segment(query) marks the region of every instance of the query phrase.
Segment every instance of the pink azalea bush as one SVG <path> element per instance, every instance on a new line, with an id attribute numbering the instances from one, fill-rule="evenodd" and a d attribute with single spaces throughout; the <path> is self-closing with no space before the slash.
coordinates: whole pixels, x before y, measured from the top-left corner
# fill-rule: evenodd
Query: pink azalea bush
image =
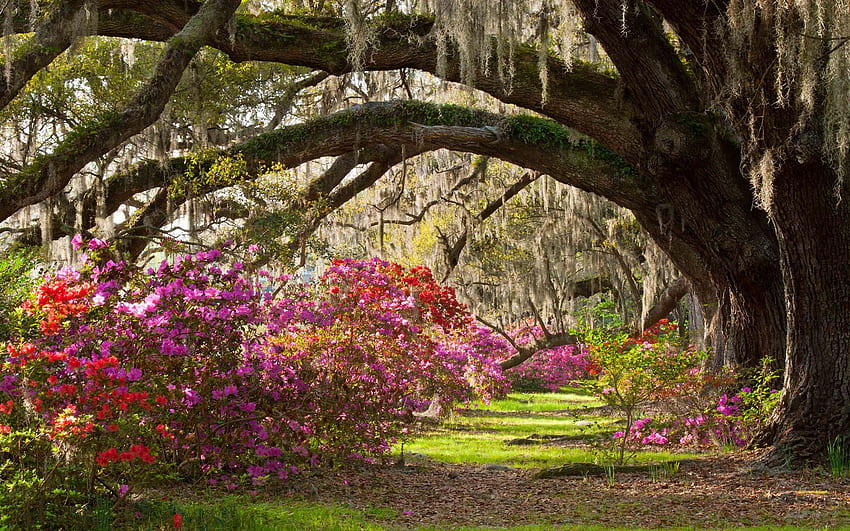
<path id="1" fill-rule="evenodd" d="M 628 452 L 642 445 L 666 445 L 671 437 L 668 429 L 651 427 L 652 418 L 641 418 L 641 412 L 647 408 L 689 411 L 702 409 L 703 397 L 729 383 L 728 375 L 710 374 L 700 368 L 706 354 L 689 346 L 680 345 L 674 333 L 676 326 L 665 319 L 639 335 L 597 336 L 589 338 L 588 347 L 599 370 L 598 378 L 586 383 L 603 401 L 625 417 L 625 428 L 615 434 L 617 461 L 623 464 Z"/>
<path id="2" fill-rule="evenodd" d="M 435 399 L 445 408 L 505 392 L 505 385 L 497 361 L 507 347 L 502 340 L 476 325 L 451 291 L 436 284 L 427 269 L 408 270 L 382 261 L 337 261 L 314 287 L 250 272 L 238 262 L 226 266 L 218 249 L 179 257 L 144 271 L 123 262 L 106 261 L 80 271 L 64 270 L 46 280 L 24 309 L 33 320 L 30 334 L 6 344 L 6 359 L 0 358 L 0 451 L 19 448 L 14 458 L 38 468 L 71 464 L 78 474 L 95 479 L 122 499 L 135 481 L 166 475 L 208 479 L 212 482 L 264 481 L 271 477 L 284 479 L 304 468 L 336 460 L 371 459 L 385 454 L 414 418 Z M 104 245 L 99 241 L 87 245 L 96 254 Z M 274 295 L 260 283 L 277 288 Z"/>
<path id="3" fill-rule="evenodd" d="M 751 386 L 744 387 L 734 394 L 723 393 L 718 397 L 714 407 L 691 415 L 673 419 L 669 424 L 668 430 L 675 435 L 673 442 L 685 446 L 705 446 L 738 447 L 746 446 L 768 418 L 779 398 L 779 392 L 769 386 L 769 382 L 762 380 Z"/>
<path id="4" fill-rule="evenodd" d="M 585 347 L 580 345 L 564 345 L 537 352 L 520 365 L 506 371 L 506 376 L 513 390 L 520 391 L 548 391 L 555 392 L 566 386 L 573 385 L 577 382 L 591 377 L 595 372 L 595 366 L 589 353 Z M 510 332 L 513 339 L 518 345 L 523 346 L 530 344 L 539 338 L 543 337 L 543 332 L 539 325 L 524 325 Z"/>
<path id="5" fill-rule="evenodd" d="M 629 429 L 628 436 L 625 431 L 614 432 L 613 438 L 632 448 L 657 446 L 672 447 L 709 447 L 738 448 L 746 446 L 756 431 L 766 419 L 770 411 L 778 398 L 778 391 L 772 390 L 763 396 L 757 388 L 745 387 L 734 394 L 723 393 L 718 397 L 715 393 L 713 406 L 700 411 L 695 411 L 685 416 L 670 416 L 658 418 L 643 418 L 634 421 Z"/>

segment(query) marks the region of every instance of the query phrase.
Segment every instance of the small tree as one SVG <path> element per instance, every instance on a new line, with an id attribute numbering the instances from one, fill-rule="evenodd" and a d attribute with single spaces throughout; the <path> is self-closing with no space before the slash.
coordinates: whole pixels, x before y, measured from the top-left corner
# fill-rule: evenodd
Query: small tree
<path id="1" fill-rule="evenodd" d="M 610 406 L 625 415 L 625 429 L 614 436 L 619 439 L 617 465 L 625 462 L 627 446 L 633 438 L 638 415 L 646 405 L 656 400 L 670 398 L 700 391 L 706 382 L 700 376 L 700 365 L 706 354 L 690 347 L 682 348 L 670 337 L 676 326 L 665 319 L 654 327 L 644 332 L 638 337 L 629 337 L 624 334 L 606 337 L 599 333 L 590 334 L 588 347 L 600 372 L 598 378 L 588 383 L 592 390 Z"/>

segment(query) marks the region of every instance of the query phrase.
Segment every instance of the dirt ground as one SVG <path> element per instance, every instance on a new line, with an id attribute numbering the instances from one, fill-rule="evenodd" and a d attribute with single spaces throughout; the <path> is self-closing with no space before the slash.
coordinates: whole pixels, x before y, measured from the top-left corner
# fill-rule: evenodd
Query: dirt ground
<path id="1" fill-rule="evenodd" d="M 607 476 L 534 479 L 534 471 L 428 462 L 407 466 L 379 465 L 351 470 L 328 471 L 300 482 L 289 495 L 324 502 L 334 502 L 360 509 L 392 508 L 398 516 L 387 523 L 397 526 L 431 525 L 453 527 L 462 525 L 499 526 L 527 524 L 545 524 L 572 526 L 594 525 L 625 527 L 728 527 L 770 525 L 801 527 L 850 526 L 850 480 L 835 478 L 821 471 L 772 472 L 752 470 L 753 454 L 735 453 L 685 462 L 671 479 L 660 479 L 647 473 L 615 473 L 613 480 Z"/>

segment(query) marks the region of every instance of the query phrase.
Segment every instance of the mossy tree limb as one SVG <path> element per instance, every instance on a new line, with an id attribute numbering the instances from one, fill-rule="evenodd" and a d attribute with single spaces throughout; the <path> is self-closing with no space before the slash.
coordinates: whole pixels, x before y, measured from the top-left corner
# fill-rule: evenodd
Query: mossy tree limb
<path id="1" fill-rule="evenodd" d="M 1 60 L 3 68 L 8 72 L 9 76 L 0 76 L 0 108 L 5 107 L 18 94 L 34 75 L 44 68 L 69 47 L 78 34 L 78 29 L 73 21 L 79 17 L 85 0 L 69 0 L 51 4 L 49 12 L 38 24 L 32 36 L 26 39 L 13 53 L 11 63 L 7 65 L 5 60 Z M 28 27 L 25 31 L 31 31 Z"/>
<path id="2" fill-rule="evenodd" d="M 644 206 L 652 202 L 652 190 L 634 173 L 623 173 L 622 164 L 603 150 L 594 149 L 587 139 L 572 138 L 569 130 L 549 120 L 527 116 L 505 116 L 448 105 L 436 105 L 417 102 L 394 102 L 369 104 L 263 134 L 233 148 L 211 151 L 192 159 L 172 158 L 165 165 L 158 161 L 145 161 L 124 172 L 113 175 L 105 182 L 105 208 L 108 213 L 114 212 L 136 194 L 159 187 L 172 187 L 175 178 L 196 182 L 192 193 L 202 195 L 245 180 L 253 180 L 271 168 L 292 168 L 308 161 L 327 156 L 345 157 L 339 168 L 323 174 L 304 191 L 303 202 L 308 203 L 320 196 L 326 196 L 337 206 L 374 182 L 365 176 L 356 180 L 348 187 L 335 189 L 344 176 L 343 169 L 359 162 L 379 162 L 391 166 L 402 160 L 401 153 L 408 157 L 430 150 L 442 148 L 491 156 L 550 175 L 561 182 L 599 193 L 616 197 L 631 207 Z M 239 156 L 245 171 L 221 180 L 207 174 L 218 159 Z M 97 199 L 94 193 L 88 193 L 82 204 L 84 224 L 92 227 Z M 179 203 L 179 196 L 171 198 Z"/>
<path id="3" fill-rule="evenodd" d="M 19 174 L 5 176 L 0 192 L 6 200 L 0 207 L 0 218 L 6 219 L 23 207 L 46 199 L 63 190 L 72 177 L 88 163 L 105 154 L 154 122 L 160 115 L 180 80 L 182 73 L 202 46 L 215 35 L 230 18 L 240 2 L 236 0 L 211 0 L 189 20 L 181 31 L 171 38 L 147 84 L 131 99 L 122 111 L 103 115 L 91 122 L 79 127 L 66 137 L 51 154 L 36 158 L 31 165 Z"/>
<path id="4" fill-rule="evenodd" d="M 621 156 L 635 160 L 641 151 L 639 131 L 630 123 L 631 103 L 620 96 L 617 79 L 585 64 L 567 65 L 553 57 L 548 58 L 550 71 L 560 73 L 550 79 L 545 106 L 539 97 L 542 89 L 537 73 L 538 52 L 522 46 L 516 50 L 514 57 L 516 72 L 511 91 L 506 91 L 504 81 L 497 72 L 482 68 L 474 73 L 476 88 L 507 102 L 545 114 L 563 124 L 577 129 L 607 145 L 616 145 Z M 344 21 L 328 17 L 271 15 L 250 16 L 238 15 L 235 33 L 217 35 L 208 43 L 224 52 L 234 61 L 267 61 L 312 68 L 338 75 L 352 71 L 347 48 Z M 409 68 L 437 74 L 438 51 L 433 38 L 428 35 L 434 21 L 424 17 L 399 15 L 379 21 L 377 52 L 365 54 L 363 68 L 367 70 L 393 70 Z M 98 35 L 164 41 L 198 9 L 198 3 L 169 0 L 158 2 L 155 9 L 145 2 L 112 0 L 102 6 L 98 21 Z M 463 81 L 458 56 L 450 49 L 443 78 L 450 81 Z M 534 75 L 521 75 L 527 71 Z"/>

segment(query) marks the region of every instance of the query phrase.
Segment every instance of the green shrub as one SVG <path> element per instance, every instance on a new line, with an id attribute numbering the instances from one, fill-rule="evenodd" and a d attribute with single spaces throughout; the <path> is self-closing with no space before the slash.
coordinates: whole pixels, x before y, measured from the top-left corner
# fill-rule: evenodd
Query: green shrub
<path id="1" fill-rule="evenodd" d="M 29 249 L 20 249 L 0 257 L 0 341 L 7 341 L 20 325 L 21 315 L 19 309 L 21 304 L 29 295 L 36 284 L 40 282 L 39 260 L 36 252 Z"/>

